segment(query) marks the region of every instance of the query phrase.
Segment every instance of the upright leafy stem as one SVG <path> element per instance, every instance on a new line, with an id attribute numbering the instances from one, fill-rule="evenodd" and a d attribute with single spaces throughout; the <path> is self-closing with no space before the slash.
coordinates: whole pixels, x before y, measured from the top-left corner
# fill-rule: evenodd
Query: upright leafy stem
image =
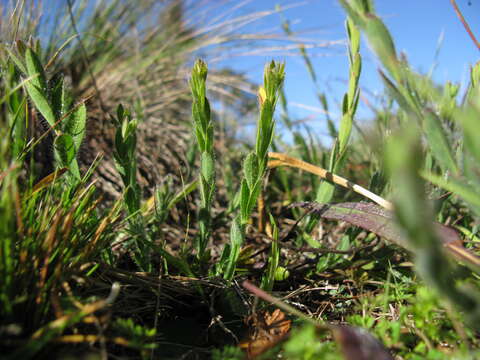
<path id="1" fill-rule="evenodd" d="M 345 23 L 348 40 L 349 78 L 348 89 L 343 98 L 342 105 L 342 115 L 339 128 L 338 136 L 335 141 L 330 152 L 330 157 L 328 167 L 329 172 L 335 173 L 341 168 L 346 156 L 354 118 L 358 104 L 360 94 L 360 90 L 358 85 L 361 72 L 360 40 L 360 33 L 358 29 L 349 17 Z M 318 188 L 315 201 L 322 203 L 326 203 L 332 200 L 334 193 L 335 186 L 328 181 L 323 181 Z M 312 217 L 307 226 L 307 232 L 311 232 L 316 223 Z"/>
<path id="2" fill-rule="evenodd" d="M 211 209 L 212 201 L 215 189 L 215 163 L 213 125 L 210 115 L 210 107 L 209 102 L 206 96 L 206 81 L 208 70 L 207 65 L 201 60 L 197 60 L 192 70 L 190 85 L 193 98 L 192 109 L 192 116 L 194 124 L 194 130 L 197 140 L 199 150 L 201 154 L 201 164 L 199 178 L 201 201 L 198 217 L 199 223 L 199 234 L 196 241 L 197 258 L 201 261 L 204 257 L 211 231 Z"/>
<path id="3" fill-rule="evenodd" d="M 85 134 L 87 113 L 84 102 L 73 107 L 71 97 L 63 82 L 63 78 L 47 80 L 45 70 L 38 55 L 32 48 L 28 47 L 25 51 L 25 66 L 22 64 L 17 64 L 20 60 L 15 61 L 20 71 L 25 71 L 30 80 L 25 83 L 25 87 L 36 108 L 54 130 L 55 135 L 54 144 L 54 150 L 57 167 L 68 167 L 72 176 L 71 180 L 74 182 L 80 179 L 80 173 L 77 160 L 77 155 Z"/>
<path id="4" fill-rule="evenodd" d="M 364 31 L 372 48 L 387 71 L 388 76 L 382 72 L 382 78 L 387 88 L 403 110 L 417 120 L 426 138 L 432 154 L 442 171 L 457 174 L 459 170 L 454 158 L 452 140 L 444 130 L 445 123 L 438 114 L 443 102 L 438 91 L 430 80 L 417 74 L 411 70 L 406 61 L 400 59 L 397 55 L 393 40 L 387 28 L 383 22 L 374 12 L 373 6 L 362 6 L 364 0 L 339 0 L 342 5 L 355 24 Z M 434 105 L 440 109 L 431 109 Z"/>
<path id="5" fill-rule="evenodd" d="M 137 138 L 136 133 L 138 121 L 132 118 L 131 113 L 120 104 L 117 108 L 117 118 L 113 119 L 116 124 L 117 128 L 115 136 L 115 149 L 114 154 L 115 164 L 124 184 L 124 201 L 127 212 L 129 216 L 129 227 L 128 231 L 134 240 L 134 249 L 135 260 L 140 268 L 145 271 L 151 271 L 152 266 L 151 257 L 153 245 L 152 240 L 145 230 L 145 220 L 141 213 L 141 206 L 142 192 L 136 178 L 137 169 L 136 148 Z M 160 249 L 156 249 L 158 250 L 164 255 Z"/>
<path id="6" fill-rule="evenodd" d="M 257 133 L 255 151 L 248 154 L 243 163 L 243 177 L 240 189 L 240 213 L 233 221 L 230 232 L 230 245 L 224 249 L 229 252 L 228 257 L 222 256 L 226 261 L 225 270 L 223 275 L 225 279 L 230 280 L 233 278 L 241 246 L 243 244 L 245 235 L 245 227 L 249 220 L 254 208 L 261 188 L 262 180 L 267 169 L 268 151 L 273 138 L 275 122 L 273 117 L 280 90 L 285 77 L 284 64 L 272 62 L 266 65 L 264 73 L 264 85 L 260 88 L 259 92 L 260 114 L 257 126 Z"/>
<path id="7" fill-rule="evenodd" d="M 122 178 L 125 188 L 125 202 L 129 215 L 133 215 L 138 213 L 140 209 L 141 191 L 136 179 L 137 163 L 135 153 L 137 140 L 136 135 L 137 121 L 131 117 L 130 113 L 120 104 L 117 109 L 117 118 L 115 120 L 117 127 L 115 138 L 115 149 L 114 156 L 117 168 Z"/>

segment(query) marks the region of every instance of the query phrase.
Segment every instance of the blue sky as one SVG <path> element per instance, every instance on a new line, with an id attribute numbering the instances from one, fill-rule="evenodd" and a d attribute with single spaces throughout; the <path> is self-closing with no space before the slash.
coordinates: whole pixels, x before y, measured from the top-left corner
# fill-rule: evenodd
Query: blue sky
<path id="1" fill-rule="evenodd" d="M 438 82 L 449 80 L 465 84 L 468 80 L 470 66 L 480 59 L 480 53 L 471 40 L 457 17 L 449 0 L 376 0 L 375 5 L 377 12 L 385 22 L 393 37 L 398 51 L 404 51 L 415 69 L 427 73 L 435 65 L 433 77 Z M 288 18 L 292 29 L 299 37 L 314 40 L 318 42 L 340 40 L 345 38 L 344 22 L 345 18 L 344 11 L 336 0 L 308 0 L 298 6 L 284 10 L 282 15 L 274 14 L 248 27 L 248 31 L 278 31 L 283 18 Z M 321 124 L 325 122 L 322 114 L 314 110 L 320 107 L 315 95 L 315 88 L 300 57 L 280 55 L 273 58 L 285 61 L 287 74 L 285 86 L 286 94 L 290 104 L 289 109 L 294 116 L 301 118 L 308 117 L 312 123 Z M 312 62 L 318 78 L 319 90 L 329 94 L 331 102 L 331 112 L 335 115 L 339 115 L 338 102 L 346 88 L 345 82 L 348 72 L 348 62 L 345 45 L 338 45 L 324 49 L 315 49 L 310 51 Z M 372 94 L 381 93 L 383 87 L 377 74 L 378 64 L 364 41 L 362 45 L 363 67 L 360 84 L 369 100 L 375 100 Z M 271 53 L 264 56 L 231 59 L 228 63 L 235 68 L 243 71 L 253 80 L 260 79 L 264 63 L 272 59 Z M 478 39 L 480 35 L 480 0 L 457 0 L 457 3 Z M 290 1 L 258 0 L 247 3 L 241 11 L 246 12 L 274 9 L 278 3 L 283 7 L 300 3 L 296 0 Z M 360 118 L 370 116 L 367 108 L 363 103 L 358 114 Z M 313 109 L 304 109 L 294 104 L 303 104 Z M 320 125 L 320 130 L 325 127 Z M 437 48 L 439 52 L 436 58 Z"/>

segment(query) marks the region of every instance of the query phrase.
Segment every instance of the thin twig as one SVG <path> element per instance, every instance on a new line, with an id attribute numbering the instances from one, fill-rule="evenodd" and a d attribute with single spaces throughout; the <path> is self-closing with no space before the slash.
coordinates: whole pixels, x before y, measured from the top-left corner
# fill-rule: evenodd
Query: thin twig
<path id="1" fill-rule="evenodd" d="M 465 29 L 476 46 L 480 51 L 480 44 L 477 40 L 470 27 L 463 16 L 463 15 L 457 5 L 455 0 L 450 0 L 451 3 L 458 17 L 462 23 Z"/>

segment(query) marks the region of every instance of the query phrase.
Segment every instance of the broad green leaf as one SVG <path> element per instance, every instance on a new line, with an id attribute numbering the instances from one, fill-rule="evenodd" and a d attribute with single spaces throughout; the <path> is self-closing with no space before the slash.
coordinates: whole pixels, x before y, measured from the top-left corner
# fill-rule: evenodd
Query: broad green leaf
<path id="1" fill-rule="evenodd" d="M 44 91 L 42 91 L 30 82 L 26 82 L 25 85 L 27 91 L 30 97 L 38 110 L 41 114 L 52 127 L 55 125 L 56 121 L 55 117 L 54 112 L 46 96 Z"/>
<path id="2" fill-rule="evenodd" d="M 28 76 L 32 77 L 31 83 L 41 90 L 45 95 L 48 91 L 46 78 L 43 67 L 35 52 L 28 47 L 25 54 L 25 58 L 27 73 Z"/>

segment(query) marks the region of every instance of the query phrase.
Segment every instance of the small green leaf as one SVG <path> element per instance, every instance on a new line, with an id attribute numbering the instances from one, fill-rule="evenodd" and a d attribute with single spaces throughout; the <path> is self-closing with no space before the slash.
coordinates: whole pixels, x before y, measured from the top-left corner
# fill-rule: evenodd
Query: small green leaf
<path id="1" fill-rule="evenodd" d="M 359 26 L 359 27 L 363 28 L 365 25 L 366 20 L 364 14 L 364 10 L 361 6 L 360 8 L 358 2 L 353 2 L 353 3 L 347 0 L 339 0 L 339 1 L 344 8 L 350 18 L 354 21 L 355 25 Z"/>
<path id="2" fill-rule="evenodd" d="M 201 155 L 201 174 L 202 176 L 209 185 L 213 183 L 215 175 L 214 160 L 211 154 L 207 152 L 203 152 Z"/>
<path id="3" fill-rule="evenodd" d="M 119 104 L 117 107 L 117 118 L 120 124 L 123 123 L 124 115 L 125 117 L 125 112 L 124 108 L 122 104 Z"/>
<path id="4" fill-rule="evenodd" d="M 27 70 L 25 65 L 21 59 L 11 50 L 7 47 L 4 47 L 4 48 L 8 53 L 10 57 L 14 63 L 17 68 L 25 75 L 27 75 Z"/>
<path id="5" fill-rule="evenodd" d="M 51 79 L 49 83 L 50 89 L 49 95 L 51 107 L 55 115 L 55 118 L 60 119 L 63 114 L 63 106 L 64 102 L 63 98 L 64 88 L 64 81 L 62 76 L 58 76 L 53 79 Z"/>
<path id="6" fill-rule="evenodd" d="M 356 27 L 351 19 L 347 19 L 346 23 L 346 27 L 349 40 L 349 44 L 350 50 L 352 54 L 353 55 L 359 51 L 360 43 L 360 33 L 357 27 Z"/>
<path id="7" fill-rule="evenodd" d="M 71 162 L 74 160 L 76 151 L 75 150 L 74 142 L 72 137 L 68 134 L 63 134 L 55 138 L 54 144 L 57 155 L 62 167 L 70 167 Z"/>
<path id="8" fill-rule="evenodd" d="M 474 88 L 480 85 L 480 61 L 478 61 L 471 69 L 471 86 Z"/>
<path id="9" fill-rule="evenodd" d="M 230 230 L 230 242 L 231 246 L 228 255 L 229 256 L 227 265 L 224 274 L 224 278 L 230 280 L 234 277 L 237 262 L 240 252 L 241 247 L 243 243 L 244 237 L 244 232 L 243 227 L 240 223 L 238 218 L 235 218 L 232 222 Z"/>
<path id="10" fill-rule="evenodd" d="M 243 167 L 244 173 L 245 178 L 250 189 L 251 188 L 252 188 L 254 184 L 257 180 L 259 176 L 259 169 L 258 158 L 256 154 L 252 152 L 247 155 L 247 156 L 244 161 Z"/>
<path id="11" fill-rule="evenodd" d="M 334 185 L 329 183 L 330 182 L 323 181 L 320 186 L 318 192 L 317 191 L 316 201 L 322 203 L 327 203 L 331 201 L 333 197 L 334 193 L 335 187 Z"/>
<path id="12" fill-rule="evenodd" d="M 455 99 L 458 94 L 460 87 L 460 85 L 459 84 L 455 84 L 449 81 L 448 80 L 446 84 L 444 90 L 447 95 L 448 93 L 448 97 L 451 99 Z"/>
<path id="13" fill-rule="evenodd" d="M 353 120 L 351 115 L 349 114 L 344 114 L 341 121 L 339 131 L 339 153 L 342 154 L 345 150 L 347 146 L 350 137 L 352 126 Z"/>
<path id="14" fill-rule="evenodd" d="M 256 205 L 259 193 L 260 193 L 262 181 L 259 179 L 250 190 L 250 194 L 248 202 L 247 209 L 248 216 L 250 216 L 254 209 Z"/>
<path id="15" fill-rule="evenodd" d="M 245 179 L 242 179 L 241 187 L 240 192 L 240 205 L 241 219 L 242 223 L 247 223 L 250 215 L 248 211 L 248 205 L 249 201 L 250 193 L 249 187 Z"/>
<path id="16" fill-rule="evenodd" d="M 47 91 L 47 83 L 46 78 L 43 67 L 37 55 L 31 48 L 27 48 L 25 55 L 25 58 L 27 73 L 28 76 L 32 77 L 31 83 L 38 88 L 44 93 L 48 92 Z"/>
<path id="17" fill-rule="evenodd" d="M 27 91 L 33 102 L 38 110 L 52 127 L 54 126 L 56 122 L 54 112 L 49 102 L 47 97 L 45 96 L 45 92 L 36 87 L 35 85 L 28 81 L 25 85 Z"/>
<path id="18" fill-rule="evenodd" d="M 62 121 L 63 125 L 63 131 L 71 135 L 74 141 L 76 149 L 79 149 L 85 135 L 86 129 L 86 122 L 87 112 L 85 104 L 81 103 L 67 118 Z"/>
<path id="19" fill-rule="evenodd" d="M 134 213 L 140 209 L 140 198 L 139 200 L 140 189 L 138 185 L 136 184 L 131 184 L 126 187 L 125 192 L 124 198 L 130 214 Z"/>
<path id="20" fill-rule="evenodd" d="M 449 170 L 455 173 L 458 171 L 457 168 L 456 163 L 450 149 L 452 148 L 448 141 L 448 139 L 438 117 L 431 111 L 426 111 L 424 119 L 424 134 L 428 141 L 429 146 L 436 160 L 441 166 L 443 171 Z"/>
<path id="21" fill-rule="evenodd" d="M 365 31 L 367 34 L 368 40 L 374 51 L 380 59 L 385 67 L 389 70 L 391 75 L 398 81 L 400 80 L 398 71 L 397 70 L 397 57 L 394 43 L 388 30 L 383 22 L 373 14 L 370 13 L 366 15 L 368 19 L 365 24 Z"/>

